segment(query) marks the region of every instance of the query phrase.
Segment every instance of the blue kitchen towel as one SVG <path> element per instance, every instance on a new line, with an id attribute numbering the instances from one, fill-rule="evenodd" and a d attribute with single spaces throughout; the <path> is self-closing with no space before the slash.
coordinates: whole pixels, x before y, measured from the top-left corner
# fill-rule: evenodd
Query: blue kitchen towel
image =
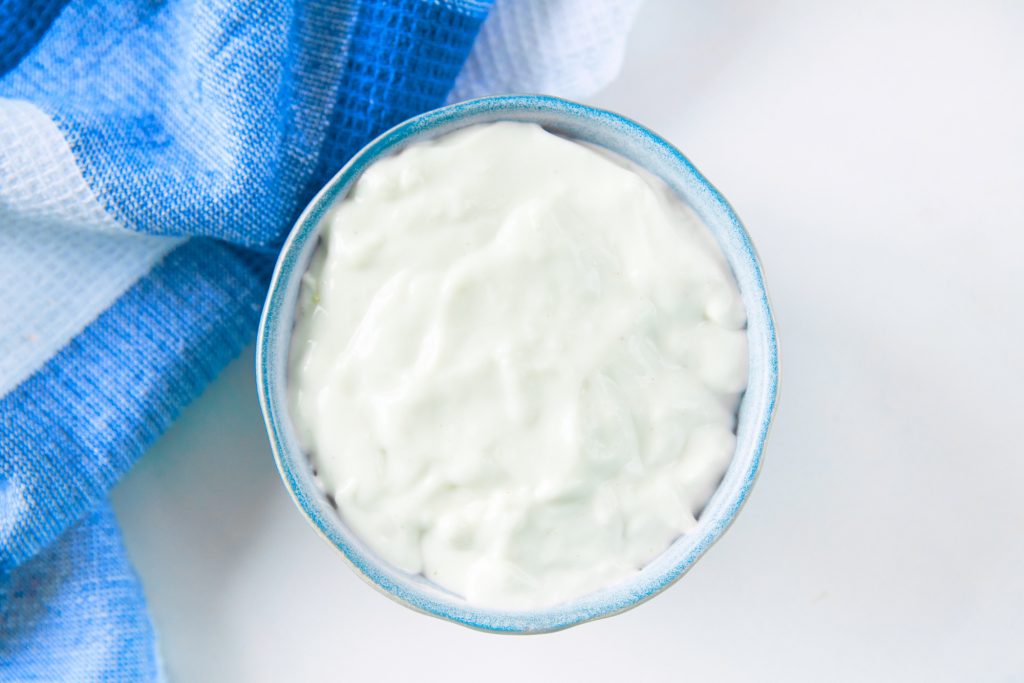
<path id="1" fill-rule="evenodd" d="M 472 0 L 369 0 L 342 2 L 274 0 L 0 1 L 0 504 L 0 680 L 143 680 L 160 678 L 159 660 L 139 584 L 125 557 L 106 499 L 109 488 L 253 335 L 275 251 L 309 197 L 365 142 L 405 118 L 445 103 L 490 5 Z"/>

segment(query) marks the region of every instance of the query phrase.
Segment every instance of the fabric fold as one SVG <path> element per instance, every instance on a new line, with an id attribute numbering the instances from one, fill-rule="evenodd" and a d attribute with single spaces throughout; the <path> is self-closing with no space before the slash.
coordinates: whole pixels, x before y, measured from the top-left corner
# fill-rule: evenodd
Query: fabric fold
<path id="1" fill-rule="evenodd" d="M 94 232 L 100 223 L 113 241 L 123 228 L 153 235 L 189 236 L 37 369 L 0 399 L 0 680 L 149 680 L 158 676 L 154 639 L 141 595 L 105 501 L 109 489 L 182 410 L 253 337 L 278 244 L 311 194 L 360 146 L 402 119 L 443 103 L 485 17 L 490 2 L 411 0 L 279 2 L 148 3 L 88 2 L 53 3 L 45 25 L 29 30 L 31 6 L 17 3 L 20 50 L 0 74 L 0 105 L 14 113 L 15 128 L 0 129 L 15 142 L 7 163 L 0 163 L 0 216 L 15 258 L 36 253 L 23 239 L 33 234 L 72 265 L 77 257 L 58 230 L 75 230 L 76 216 L 96 215 L 80 227 Z M 78 170 L 62 170 L 62 188 L 86 181 L 88 191 L 76 190 L 77 208 L 65 212 L 45 191 L 47 170 L 16 154 L 26 106 L 51 118 L 66 139 Z M 31 341 L 38 332 L 11 316 L 4 332 Z M 55 310 L 56 320 L 89 320 L 92 313 Z M 31 360 L 28 356 L 7 363 L 20 374 Z M 54 325 L 50 314 L 30 317 L 33 325 Z M 22 354 L 34 348 L 30 343 L 11 345 Z M 66 166 L 68 152 L 54 152 Z"/>
<path id="2" fill-rule="evenodd" d="M 68 527 L 103 501 L 109 489 L 174 418 L 250 340 L 256 326 L 272 263 L 271 258 L 198 237 L 175 249 L 113 305 L 30 378 L 0 400 L 0 561 L 0 575 L 7 573 L 49 544 Z"/>
<path id="3" fill-rule="evenodd" d="M 146 612 L 143 594 L 137 577 L 126 557 L 115 517 L 105 502 L 86 518 L 66 531 L 59 540 L 0 583 L 0 681 L 149 681 L 162 679 L 161 665 L 151 622 Z"/>

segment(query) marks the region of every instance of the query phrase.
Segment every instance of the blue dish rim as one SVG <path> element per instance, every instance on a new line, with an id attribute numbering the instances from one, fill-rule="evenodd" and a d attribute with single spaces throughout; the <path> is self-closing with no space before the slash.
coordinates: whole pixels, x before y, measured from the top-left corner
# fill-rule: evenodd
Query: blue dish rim
<path id="1" fill-rule="evenodd" d="M 521 634 L 552 632 L 617 614 L 643 603 L 679 580 L 728 528 L 747 499 L 760 470 L 765 444 L 777 403 L 779 370 L 776 330 L 760 262 L 747 231 L 726 199 L 675 147 L 645 127 L 621 115 L 555 97 L 540 95 L 501 95 L 462 102 L 427 112 L 398 124 L 366 145 L 326 184 L 303 211 L 282 247 L 271 281 L 258 332 L 256 354 L 257 392 L 277 466 L 291 497 L 313 527 L 340 552 L 362 578 L 388 596 L 417 611 L 482 631 Z M 378 558 L 353 536 L 313 482 L 307 456 L 298 448 L 287 417 L 286 374 L 295 292 L 319 235 L 318 226 L 322 217 L 372 162 L 403 144 L 429 138 L 445 126 L 482 117 L 494 120 L 562 119 L 601 128 L 602 134 L 623 136 L 670 162 L 678 178 L 661 177 L 677 190 L 676 182 L 685 182 L 692 194 L 684 197 L 706 222 L 709 214 L 727 230 L 731 249 L 715 234 L 735 273 L 739 263 L 747 281 L 743 293 L 750 320 L 754 303 L 764 354 L 750 448 L 741 453 L 739 441 L 729 469 L 698 522 L 697 530 L 681 537 L 638 574 L 608 588 L 555 607 L 521 612 L 476 607 L 416 577 L 409 577 Z M 686 539 L 677 559 L 649 570 Z M 714 502 L 715 515 L 704 519 Z M 741 417 L 747 400 L 746 394 L 741 405 Z"/>

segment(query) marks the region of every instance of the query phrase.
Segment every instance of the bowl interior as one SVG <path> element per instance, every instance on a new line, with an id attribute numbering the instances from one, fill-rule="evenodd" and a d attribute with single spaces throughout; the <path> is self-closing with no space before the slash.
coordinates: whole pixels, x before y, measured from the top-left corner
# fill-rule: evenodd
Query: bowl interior
<path id="1" fill-rule="evenodd" d="M 410 119 L 380 136 L 354 157 L 321 191 L 302 214 L 284 246 L 274 274 L 259 331 L 257 350 L 257 376 L 260 399 L 278 466 L 293 498 L 319 532 L 341 551 L 362 576 L 378 588 L 414 609 L 479 629 L 502 632 L 531 633 L 551 631 L 619 612 L 650 598 L 679 578 L 728 527 L 746 498 L 756 476 L 775 403 L 778 375 L 776 337 L 760 265 L 747 233 L 730 206 L 681 153 L 650 131 L 616 114 L 554 98 L 539 96 L 499 96 L 457 104 Z M 347 527 L 315 481 L 308 458 L 301 449 L 288 415 L 287 388 L 288 353 L 301 278 L 316 248 L 321 219 L 333 204 L 342 199 L 367 165 L 406 146 L 471 125 L 501 120 L 532 121 L 559 135 L 603 147 L 622 156 L 661 178 L 694 209 L 716 238 L 736 277 L 748 315 L 749 378 L 738 412 L 736 453 L 723 479 L 705 507 L 694 530 L 682 536 L 633 577 L 574 601 L 542 610 L 516 612 L 476 607 L 418 575 L 410 575 L 381 560 Z"/>

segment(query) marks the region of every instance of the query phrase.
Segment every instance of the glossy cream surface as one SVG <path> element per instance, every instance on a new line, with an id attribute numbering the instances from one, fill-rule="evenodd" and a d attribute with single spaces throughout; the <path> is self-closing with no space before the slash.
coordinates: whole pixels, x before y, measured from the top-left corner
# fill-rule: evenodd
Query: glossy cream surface
<path id="1" fill-rule="evenodd" d="M 345 523 L 385 560 L 483 606 L 524 610 L 562 603 L 630 576 L 690 528 L 723 474 L 735 449 L 735 413 L 746 379 L 745 313 L 731 272 L 708 230 L 662 183 L 604 153 L 554 135 L 533 124 L 504 122 L 468 128 L 409 148 L 368 168 L 348 196 L 330 211 L 304 281 L 292 345 L 289 390 L 291 416 L 323 487 L 333 498 Z"/>

